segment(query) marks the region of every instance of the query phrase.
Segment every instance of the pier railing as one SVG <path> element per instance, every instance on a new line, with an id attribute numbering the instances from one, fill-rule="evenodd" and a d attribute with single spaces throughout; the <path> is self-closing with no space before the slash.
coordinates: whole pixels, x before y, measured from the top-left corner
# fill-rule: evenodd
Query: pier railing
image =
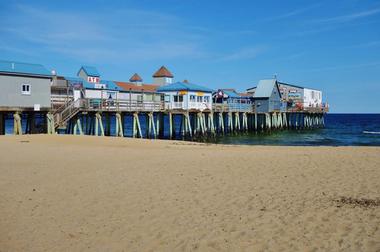
<path id="1" fill-rule="evenodd" d="M 212 110 L 215 112 L 254 112 L 254 107 L 252 104 L 240 103 L 242 104 L 236 103 L 222 104 L 214 103 L 212 107 Z"/>

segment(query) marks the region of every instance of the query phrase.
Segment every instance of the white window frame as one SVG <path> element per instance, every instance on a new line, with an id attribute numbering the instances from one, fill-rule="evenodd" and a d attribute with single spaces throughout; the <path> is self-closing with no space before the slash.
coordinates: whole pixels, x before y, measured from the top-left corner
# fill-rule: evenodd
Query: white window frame
<path id="1" fill-rule="evenodd" d="M 21 86 L 21 94 L 24 95 L 31 95 L 31 84 L 27 83 L 22 83 Z M 25 90 L 24 88 L 25 86 Z"/>

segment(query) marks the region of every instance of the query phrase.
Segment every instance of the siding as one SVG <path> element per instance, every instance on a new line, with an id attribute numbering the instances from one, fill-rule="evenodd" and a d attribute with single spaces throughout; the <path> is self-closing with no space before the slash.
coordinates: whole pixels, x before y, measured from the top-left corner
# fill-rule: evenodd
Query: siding
<path id="1" fill-rule="evenodd" d="M 40 104 L 41 109 L 44 108 L 51 108 L 51 80 L 44 78 L 36 78 L 16 76 L 12 76 L 0 75 L 0 85 L 1 89 L 0 96 L 0 107 L 12 107 L 29 108 L 33 108 L 35 104 Z M 31 84 L 31 95 L 21 95 L 22 84 Z"/>

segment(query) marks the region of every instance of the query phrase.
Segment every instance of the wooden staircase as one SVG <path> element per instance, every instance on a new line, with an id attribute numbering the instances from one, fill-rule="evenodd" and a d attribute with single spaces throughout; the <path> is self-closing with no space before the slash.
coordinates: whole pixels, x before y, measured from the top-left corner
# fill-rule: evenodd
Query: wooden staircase
<path id="1" fill-rule="evenodd" d="M 82 99 L 78 99 L 76 100 L 71 100 L 66 103 L 55 111 L 54 112 L 53 114 L 54 118 L 54 125 L 55 129 L 59 128 L 61 129 L 65 129 L 68 121 L 72 118 L 80 111 L 82 106 L 81 105 L 83 104 Z"/>

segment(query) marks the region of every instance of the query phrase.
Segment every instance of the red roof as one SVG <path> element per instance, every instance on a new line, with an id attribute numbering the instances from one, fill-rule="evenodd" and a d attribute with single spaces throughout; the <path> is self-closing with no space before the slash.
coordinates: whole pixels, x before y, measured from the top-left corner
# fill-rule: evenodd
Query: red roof
<path id="1" fill-rule="evenodd" d="M 136 73 L 128 80 L 131 82 L 142 82 L 142 78 Z"/>
<path id="2" fill-rule="evenodd" d="M 148 84 L 136 85 L 135 83 L 127 82 L 121 82 L 115 81 L 116 84 L 125 91 L 145 92 L 156 92 L 156 89 L 160 86 L 158 85 Z"/>
<path id="3" fill-rule="evenodd" d="M 164 66 L 161 66 L 161 67 L 158 71 L 154 73 L 153 77 L 166 77 L 173 78 L 173 76 L 171 72 Z"/>

